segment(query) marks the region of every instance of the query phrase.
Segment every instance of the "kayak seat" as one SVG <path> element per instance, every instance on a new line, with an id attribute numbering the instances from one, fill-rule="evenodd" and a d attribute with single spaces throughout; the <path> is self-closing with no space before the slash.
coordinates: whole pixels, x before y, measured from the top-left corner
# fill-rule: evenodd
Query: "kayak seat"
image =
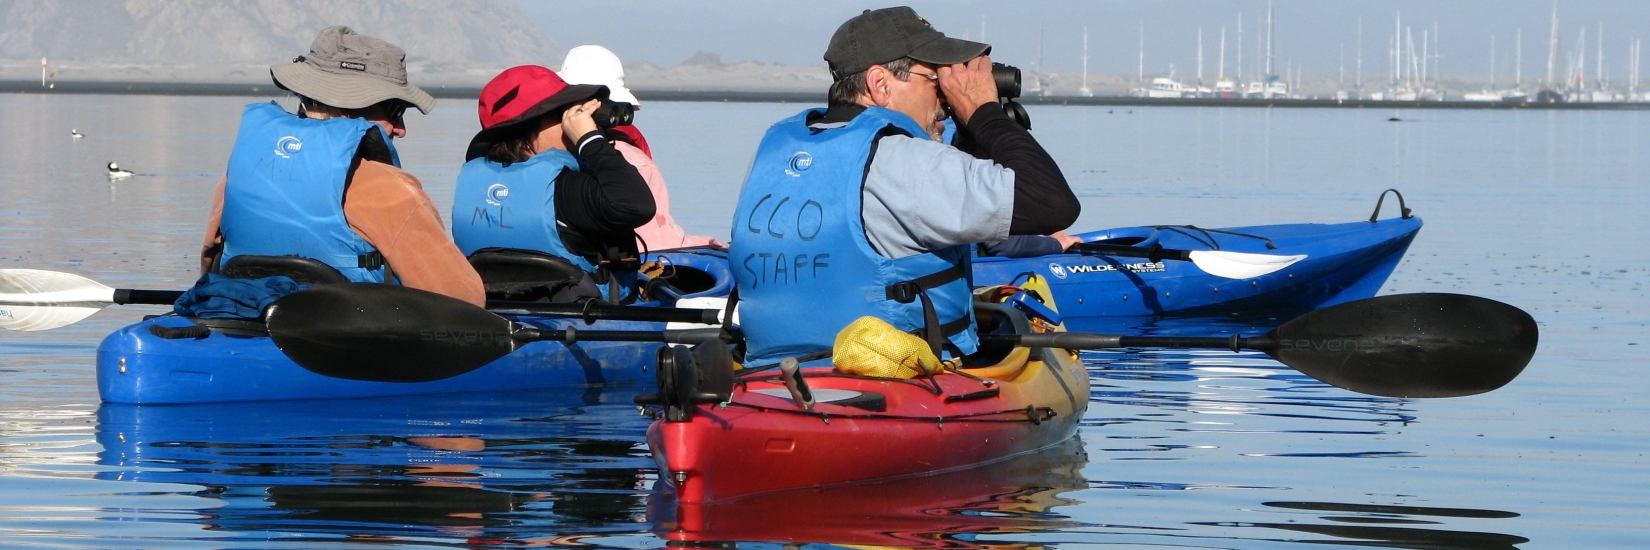
<path id="1" fill-rule="evenodd" d="M 1006 381 L 1017 377 L 1029 363 L 1029 349 L 1005 343 L 993 343 L 981 342 L 978 352 L 968 357 L 967 365 L 961 370 L 976 376 Z M 976 301 L 973 306 L 979 333 L 984 334 L 1028 334 L 1033 332 L 1024 313 L 1004 303 Z"/>
<path id="2" fill-rule="evenodd" d="M 240 255 L 230 259 L 221 269 L 222 274 L 229 277 L 241 279 L 258 279 L 274 276 L 286 276 L 301 284 L 319 285 L 349 283 L 348 279 L 333 267 L 314 259 L 295 256 Z"/>
<path id="3" fill-rule="evenodd" d="M 665 273 L 656 279 L 667 282 L 682 294 L 691 294 L 709 291 L 717 285 L 718 281 L 714 276 L 703 270 L 687 266 L 673 265 L 665 268 Z"/>
<path id="4" fill-rule="evenodd" d="M 588 285 L 591 297 L 600 296 L 599 291 L 584 270 L 566 259 L 540 252 L 520 249 L 498 248 L 484 248 L 470 255 L 469 262 L 481 277 L 488 299 L 532 301 L 538 300 L 573 301 L 569 299 L 553 299 L 558 294 L 567 295 L 564 291 Z"/>

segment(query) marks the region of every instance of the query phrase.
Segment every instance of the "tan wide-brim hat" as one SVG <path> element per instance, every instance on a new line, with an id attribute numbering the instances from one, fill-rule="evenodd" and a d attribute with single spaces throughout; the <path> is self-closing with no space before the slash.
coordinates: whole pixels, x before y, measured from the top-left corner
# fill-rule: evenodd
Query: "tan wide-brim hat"
<path id="1" fill-rule="evenodd" d="M 404 52 L 401 48 L 373 37 L 358 34 L 343 25 L 324 28 L 311 45 L 309 53 L 289 64 L 271 67 L 271 75 L 277 86 L 333 107 L 348 109 L 360 109 L 391 99 L 404 100 L 426 115 L 434 109 L 436 100 L 428 93 L 408 82 Z"/>

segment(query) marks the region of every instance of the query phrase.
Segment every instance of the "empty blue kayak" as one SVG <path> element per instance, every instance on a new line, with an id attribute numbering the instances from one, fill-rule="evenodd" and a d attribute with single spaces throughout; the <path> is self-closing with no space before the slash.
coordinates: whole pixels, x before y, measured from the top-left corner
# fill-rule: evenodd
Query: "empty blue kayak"
<path id="1" fill-rule="evenodd" d="M 1040 274 L 1049 282 L 1061 315 L 1067 318 L 1215 314 L 1266 308 L 1293 308 L 1312 309 L 1373 296 L 1395 268 L 1423 224 L 1418 216 L 1338 224 L 1291 224 L 1207 229 L 1190 226 L 1149 226 L 1118 228 L 1075 235 L 1090 243 L 1128 245 L 1144 251 L 1157 244 L 1165 249 L 1236 252 L 1282 257 L 1305 256 L 1276 271 L 1253 277 L 1234 278 L 1212 275 L 1189 261 L 1160 260 L 1082 253 L 1020 258 L 980 257 L 972 262 L 975 286 L 1012 284 L 1028 273 Z"/>
<path id="2" fill-rule="evenodd" d="M 649 367 L 659 343 L 635 342 L 533 342 L 486 366 L 457 377 L 429 382 L 378 382 L 338 379 L 313 373 L 295 364 L 277 348 L 260 321 L 201 321 L 211 332 L 165 330 L 181 319 L 170 315 L 147 319 L 121 329 L 106 337 L 97 349 L 98 392 L 105 403 L 132 404 L 170 404 L 369 397 L 508 390 L 598 384 L 625 384 L 655 379 Z M 711 249 L 659 253 L 659 258 L 675 270 L 672 280 L 688 284 L 684 297 L 727 295 L 732 284 L 724 252 Z M 598 320 L 588 325 L 581 319 L 502 313 L 504 317 L 538 329 L 622 330 L 626 331 L 663 330 L 664 322 Z"/>

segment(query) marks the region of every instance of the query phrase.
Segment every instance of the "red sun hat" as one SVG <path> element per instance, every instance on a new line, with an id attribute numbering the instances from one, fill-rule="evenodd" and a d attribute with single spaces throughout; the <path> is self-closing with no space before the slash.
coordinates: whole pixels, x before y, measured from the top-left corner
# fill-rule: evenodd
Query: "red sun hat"
<path id="1" fill-rule="evenodd" d="M 483 87 L 478 104 L 478 117 L 483 130 L 475 136 L 470 145 L 467 160 L 482 156 L 502 129 L 525 122 L 575 103 L 594 98 L 607 98 L 610 89 L 603 85 L 569 85 L 554 72 L 542 66 L 524 65 L 505 70 Z"/>

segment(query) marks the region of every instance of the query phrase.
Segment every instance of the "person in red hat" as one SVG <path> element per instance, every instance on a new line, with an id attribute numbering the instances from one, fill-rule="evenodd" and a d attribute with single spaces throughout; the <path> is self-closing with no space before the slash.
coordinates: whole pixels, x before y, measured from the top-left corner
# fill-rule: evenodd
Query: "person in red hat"
<path id="1" fill-rule="evenodd" d="M 607 128 L 605 134 L 630 163 L 636 167 L 650 186 L 656 205 L 656 214 L 650 222 L 635 229 L 643 249 L 659 250 L 703 246 L 728 246 L 712 237 L 690 234 L 675 221 L 670 212 L 670 195 L 661 171 L 654 161 L 648 142 L 638 128 L 631 123 Z M 631 104 L 634 110 L 642 110 L 638 98 L 625 86 L 623 67 L 618 57 L 608 49 L 597 45 L 583 45 L 571 49 L 557 74 L 570 84 L 599 84 L 609 87 L 611 102 Z"/>
<path id="2" fill-rule="evenodd" d="M 454 242 L 475 263 L 478 251 L 535 255 L 574 266 L 584 274 L 576 283 L 547 285 L 539 295 L 509 297 L 560 301 L 603 297 L 597 285 L 606 286 L 605 299 L 615 302 L 627 301 L 633 296 L 638 254 L 635 229 L 649 222 L 655 215 L 655 202 L 644 178 L 604 136 L 592 117 L 610 91 L 603 85 L 569 85 L 550 69 L 532 65 L 510 68 L 484 86 L 477 108 L 482 130 L 471 141 L 456 185 L 452 219 Z"/>
<path id="3" fill-rule="evenodd" d="M 270 70 L 276 85 L 299 96 L 298 113 L 290 113 L 273 103 L 254 103 L 245 109 L 227 173 L 217 188 L 202 251 L 203 284 L 221 272 L 235 277 L 238 257 L 289 262 L 294 257 L 324 264 L 353 282 L 390 282 L 455 297 L 479 306 L 486 303 L 481 279 L 448 237 L 439 215 L 417 178 L 402 170 L 392 141 L 407 134 L 403 115 L 410 107 L 427 114 L 434 108 L 435 98 L 408 82 L 402 48 L 341 26 L 323 28 L 305 55 Z"/>

